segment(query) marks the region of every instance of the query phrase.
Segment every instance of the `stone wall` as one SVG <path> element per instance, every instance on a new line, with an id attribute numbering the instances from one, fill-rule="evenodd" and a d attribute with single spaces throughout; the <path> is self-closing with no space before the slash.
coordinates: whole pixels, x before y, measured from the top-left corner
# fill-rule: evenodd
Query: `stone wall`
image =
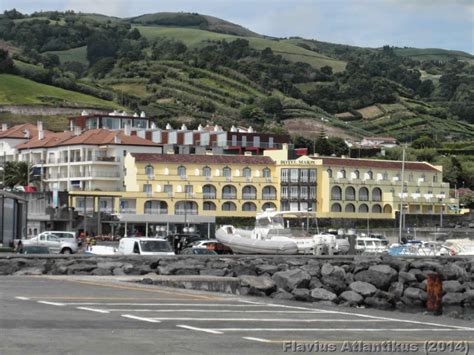
<path id="1" fill-rule="evenodd" d="M 190 256 L 154 257 L 132 256 L 93 257 L 77 256 L 48 256 L 38 257 L 0 256 L 0 275 L 143 275 L 144 282 L 153 283 L 152 275 L 196 275 L 212 277 L 213 282 L 223 282 L 231 277 L 237 278 L 240 287 L 231 287 L 233 293 L 270 297 L 282 300 L 293 300 L 370 307 L 381 309 L 418 310 L 424 309 L 427 297 L 427 275 L 431 273 L 439 273 L 443 281 L 443 306 L 454 305 L 463 309 L 474 309 L 474 258 L 397 258 L 385 256 L 377 257 L 324 257 L 302 256 Z"/>

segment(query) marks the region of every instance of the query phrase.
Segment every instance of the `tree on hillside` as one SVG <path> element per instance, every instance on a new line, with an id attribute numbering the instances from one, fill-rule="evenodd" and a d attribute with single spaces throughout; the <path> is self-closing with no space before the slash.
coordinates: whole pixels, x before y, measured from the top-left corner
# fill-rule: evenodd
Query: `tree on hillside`
<path id="1" fill-rule="evenodd" d="M 277 118 L 279 119 L 280 118 L 283 111 L 283 106 L 279 98 L 272 96 L 271 97 L 265 98 L 262 102 L 262 107 L 264 112 L 273 115 Z"/>
<path id="2" fill-rule="evenodd" d="M 430 80 L 424 80 L 419 86 L 417 90 L 417 93 L 422 97 L 428 97 L 431 95 L 435 88 L 433 82 Z"/>
<path id="3" fill-rule="evenodd" d="M 30 171 L 30 167 L 27 162 L 19 161 L 10 161 L 5 164 L 4 177 L 4 185 L 8 187 L 12 188 L 18 185 L 25 186 L 27 185 L 29 180 L 28 176 Z"/>
<path id="4" fill-rule="evenodd" d="M 430 137 L 425 135 L 418 138 L 412 142 L 411 147 L 415 149 L 435 148 L 437 147 L 437 145 L 433 139 Z"/>
<path id="5" fill-rule="evenodd" d="M 336 155 L 337 156 L 347 155 L 349 152 L 349 148 L 344 140 L 340 137 L 330 137 L 329 139 L 328 137 L 328 142 L 330 145 L 332 149 L 332 153 Z"/>
<path id="6" fill-rule="evenodd" d="M 15 68 L 13 60 L 10 57 L 8 51 L 1 49 L 0 50 L 0 73 L 15 73 Z"/>
<path id="7" fill-rule="evenodd" d="M 328 156 L 332 154 L 333 154 L 333 148 L 330 143 L 328 139 L 325 131 L 324 128 L 321 128 L 317 138 L 316 139 L 314 143 L 314 153 L 316 153 L 324 156 Z"/>

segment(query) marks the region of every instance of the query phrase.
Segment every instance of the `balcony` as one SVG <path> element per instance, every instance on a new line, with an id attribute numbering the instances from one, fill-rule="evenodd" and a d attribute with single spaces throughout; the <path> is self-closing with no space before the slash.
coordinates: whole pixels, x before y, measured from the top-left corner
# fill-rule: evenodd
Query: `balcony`
<path id="1" fill-rule="evenodd" d="M 237 198 L 236 193 L 223 193 L 222 198 L 223 199 L 235 199 Z"/>
<path id="2" fill-rule="evenodd" d="M 265 200 L 276 200 L 276 194 L 264 194 L 263 193 L 262 198 Z"/>
<path id="3" fill-rule="evenodd" d="M 198 214 L 198 210 L 196 209 L 176 209 L 175 211 L 175 215 L 196 215 Z"/>
<path id="4" fill-rule="evenodd" d="M 256 198 L 256 194 L 254 193 L 243 193 L 242 198 L 245 200 L 255 200 Z"/>
<path id="5" fill-rule="evenodd" d="M 136 208 L 121 208 L 120 211 L 120 213 L 127 214 L 136 214 Z"/>
<path id="6" fill-rule="evenodd" d="M 216 199 L 216 193 L 203 193 L 203 198 L 206 199 Z"/>
<path id="7" fill-rule="evenodd" d="M 153 214 L 164 215 L 168 214 L 168 210 L 167 209 L 159 208 L 145 208 L 144 213 L 147 214 Z"/>

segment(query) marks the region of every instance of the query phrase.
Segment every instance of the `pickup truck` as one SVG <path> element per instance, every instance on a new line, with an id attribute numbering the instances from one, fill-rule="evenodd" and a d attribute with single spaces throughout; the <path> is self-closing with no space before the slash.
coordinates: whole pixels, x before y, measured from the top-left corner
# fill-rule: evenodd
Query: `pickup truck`
<path id="1" fill-rule="evenodd" d="M 75 240 L 67 241 L 62 240 L 55 235 L 43 233 L 39 235 L 30 239 L 22 240 L 23 246 L 35 245 L 47 247 L 51 253 L 70 254 L 77 253 L 79 248 Z"/>

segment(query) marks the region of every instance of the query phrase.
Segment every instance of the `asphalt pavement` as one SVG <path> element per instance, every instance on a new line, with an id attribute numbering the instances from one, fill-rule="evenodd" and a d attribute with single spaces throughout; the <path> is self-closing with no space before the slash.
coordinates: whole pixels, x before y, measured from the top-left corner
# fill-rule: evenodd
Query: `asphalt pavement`
<path id="1" fill-rule="evenodd" d="M 441 317 L 364 309 L 355 309 L 339 307 L 325 307 L 315 304 L 213 293 L 136 284 L 119 277 L 66 276 L 1 276 L 0 283 L 0 355 L 21 354 L 268 354 L 307 353 L 357 354 L 420 353 L 444 353 L 461 354 L 474 353 L 474 322 Z"/>

